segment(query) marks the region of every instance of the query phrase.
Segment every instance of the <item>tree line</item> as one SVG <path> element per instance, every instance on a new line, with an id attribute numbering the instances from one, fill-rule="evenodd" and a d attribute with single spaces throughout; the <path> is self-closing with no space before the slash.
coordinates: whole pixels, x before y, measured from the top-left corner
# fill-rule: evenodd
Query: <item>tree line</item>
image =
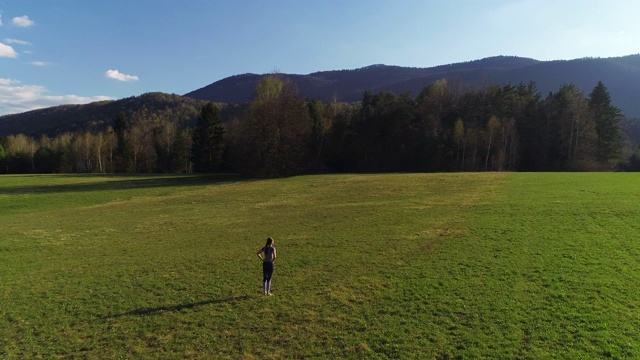
<path id="1" fill-rule="evenodd" d="M 315 173 L 354 172 L 519 171 L 591 171 L 638 170 L 640 159 L 636 143 L 625 141 L 620 128 L 624 119 L 620 110 L 612 104 L 608 90 L 600 81 L 587 96 L 573 84 L 564 85 L 543 97 L 533 83 L 494 85 L 481 89 L 463 90 L 443 79 L 427 86 L 414 98 L 407 94 L 396 95 L 390 92 L 364 93 L 359 103 L 324 102 L 301 97 L 288 78 L 275 75 L 264 77 L 257 86 L 255 99 L 243 111 L 224 123 L 220 120 L 220 108 L 212 103 L 203 104 L 195 126 L 186 128 L 175 122 L 148 114 L 127 118 L 122 112 L 104 132 L 65 133 L 51 138 L 45 135 L 37 139 L 21 134 L 0 138 L 0 173 L 158 173 L 237 172 L 258 177 L 276 177 Z"/>

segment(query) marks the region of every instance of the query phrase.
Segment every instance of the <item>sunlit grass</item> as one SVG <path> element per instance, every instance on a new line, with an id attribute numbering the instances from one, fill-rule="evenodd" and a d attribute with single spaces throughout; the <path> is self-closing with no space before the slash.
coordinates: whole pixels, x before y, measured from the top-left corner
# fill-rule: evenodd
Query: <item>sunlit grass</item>
<path id="1" fill-rule="evenodd" d="M 0 177 L 0 304 L 0 358 L 265 358 L 639 358 L 640 298 L 640 244 L 636 239 L 640 226 L 640 182 L 633 173 L 549 174 L 485 173 L 481 174 L 421 174 L 309 176 L 275 180 L 244 180 L 231 176 L 214 177 L 18 176 Z M 255 253 L 269 235 L 275 238 L 279 256 L 273 282 L 274 297 L 260 296 L 261 266 Z"/>

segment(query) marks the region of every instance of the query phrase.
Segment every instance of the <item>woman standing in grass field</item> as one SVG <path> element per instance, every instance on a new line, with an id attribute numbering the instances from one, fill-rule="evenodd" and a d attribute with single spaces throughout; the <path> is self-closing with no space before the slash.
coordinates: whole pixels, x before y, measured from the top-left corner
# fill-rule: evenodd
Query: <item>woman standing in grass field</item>
<path id="1" fill-rule="evenodd" d="M 274 246 L 274 241 L 270 236 L 266 242 L 265 246 L 258 251 L 257 255 L 263 262 L 263 289 L 264 295 L 271 295 L 271 279 L 273 272 L 274 266 L 274 262 L 277 256 L 276 249 Z M 260 254 L 264 253 L 264 257 Z"/>

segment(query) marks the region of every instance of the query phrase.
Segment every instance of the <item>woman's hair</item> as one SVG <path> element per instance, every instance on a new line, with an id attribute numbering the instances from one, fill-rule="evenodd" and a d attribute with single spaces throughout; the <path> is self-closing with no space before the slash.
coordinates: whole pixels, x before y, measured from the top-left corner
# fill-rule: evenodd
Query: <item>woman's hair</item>
<path id="1" fill-rule="evenodd" d="M 265 248 L 271 245 L 272 245 L 273 241 L 273 240 L 270 236 L 268 239 L 267 237 Z"/>

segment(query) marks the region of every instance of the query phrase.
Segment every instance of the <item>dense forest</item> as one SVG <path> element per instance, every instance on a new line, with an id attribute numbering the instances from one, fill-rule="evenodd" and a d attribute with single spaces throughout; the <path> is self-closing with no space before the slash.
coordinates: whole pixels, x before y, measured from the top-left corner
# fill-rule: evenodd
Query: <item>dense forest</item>
<path id="1" fill-rule="evenodd" d="M 627 119 L 611 101 L 608 90 L 602 82 L 597 83 L 588 95 L 572 84 L 563 85 L 556 91 L 542 96 L 534 83 L 495 85 L 465 91 L 443 79 L 427 86 L 415 97 L 384 92 L 363 92 L 361 101 L 353 103 L 327 102 L 301 97 L 292 82 L 284 76 L 274 75 L 263 78 L 257 85 L 254 99 L 245 107 L 200 102 L 179 111 L 154 112 L 147 109 L 114 115 L 111 123 L 99 128 L 35 137 L 23 134 L 10 135 L 0 138 L 0 173 L 153 173 L 236 172 L 259 177 L 274 177 L 316 173 L 351 172 L 522 171 L 636 171 L 640 169 L 640 153 L 638 149 L 640 126 L 637 120 Z"/>

